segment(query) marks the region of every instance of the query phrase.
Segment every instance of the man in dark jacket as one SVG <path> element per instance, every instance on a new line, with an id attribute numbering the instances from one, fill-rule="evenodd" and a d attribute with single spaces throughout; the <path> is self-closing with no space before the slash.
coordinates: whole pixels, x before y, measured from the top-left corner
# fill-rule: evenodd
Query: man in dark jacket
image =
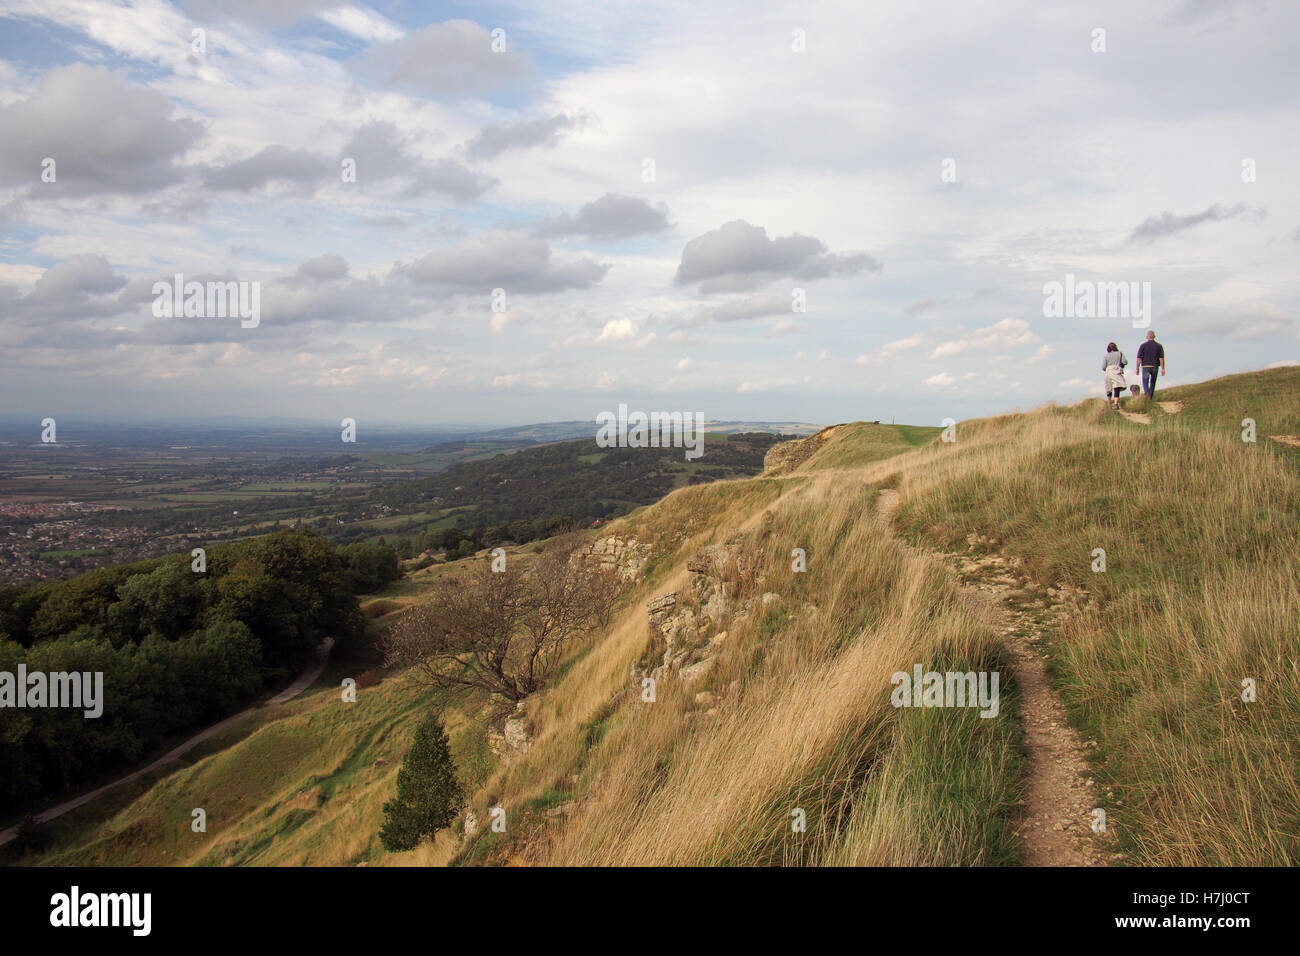
<path id="1" fill-rule="evenodd" d="M 1141 370 L 1142 384 L 1143 390 L 1148 400 L 1153 400 L 1157 376 L 1157 372 L 1161 375 L 1165 374 L 1165 354 L 1163 346 L 1155 340 L 1155 331 L 1147 331 L 1146 339 L 1137 350 L 1137 362 Z"/>

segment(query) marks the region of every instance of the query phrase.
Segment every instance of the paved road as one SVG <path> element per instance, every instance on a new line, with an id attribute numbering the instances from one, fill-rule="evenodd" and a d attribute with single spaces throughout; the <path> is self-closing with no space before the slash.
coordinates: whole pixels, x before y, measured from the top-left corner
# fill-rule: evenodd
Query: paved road
<path id="1" fill-rule="evenodd" d="M 277 706 L 292 700 L 316 681 L 325 668 L 334 642 L 332 638 L 327 638 L 316 650 L 317 660 L 283 691 L 262 705 L 255 705 L 202 730 L 148 765 L 121 777 L 97 789 L 34 815 L 35 823 L 43 823 L 63 815 L 90 802 L 112 788 L 135 779 L 181 757 L 199 744 L 263 706 Z M 18 824 L 0 832 L 0 847 L 11 841 L 18 835 Z"/>

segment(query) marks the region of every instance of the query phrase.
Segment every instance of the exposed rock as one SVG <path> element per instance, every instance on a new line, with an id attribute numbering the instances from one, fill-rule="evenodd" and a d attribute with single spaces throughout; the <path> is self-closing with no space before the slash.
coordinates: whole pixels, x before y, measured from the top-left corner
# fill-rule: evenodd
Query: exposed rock
<path id="1" fill-rule="evenodd" d="M 648 560 L 652 549 L 652 544 L 638 542 L 635 537 L 622 538 L 617 536 L 609 536 L 597 540 L 584 552 L 585 558 L 604 570 L 613 571 L 619 580 L 626 583 L 636 579 Z"/>
<path id="2" fill-rule="evenodd" d="M 647 611 L 652 617 L 670 612 L 676 605 L 678 597 L 677 592 L 672 592 L 651 600 L 647 602 Z"/>
<path id="3" fill-rule="evenodd" d="M 706 708 L 711 708 L 717 703 L 718 695 L 708 691 L 703 691 L 695 695 L 694 700 L 695 704 L 699 707 Z"/>
<path id="4" fill-rule="evenodd" d="M 512 717 L 505 722 L 503 735 L 506 746 L 521 754 L 526 754 L 531 746 L 531 740 L 527 732 L 525 721 L 519 717 Z"/>
<path id="5" fill-rule="evenodd" d="M 465 816 L 463 828 L 464 835 L 467 837 L 473 837 L 478 831 L 478 823 L 476 815 L 472 810 L 468 810 Z"/>
<path id="6" fill-rule="evenodd" d="M 677 644 L 694 642 L 698 636 L 699 629 L 695 613 L 691 608 L 686 608 L 680 613 L 664 620 L 660 626 L 670 647 Z"/>
<path id="7" fill-rule="evenodd" d="M 702 610 L 709 620 L 716 624 L 720 624 L 727 615 L 728 607 L 728 603 L 726 597 L 721 594 L 717 594 L 708 602 L 702 606 Z"/>
<path id="8" fill-rule="evenodd" d="M 761 598 L 762 606 L 766 607 L 779 600 L 779 595 L 773 592 L 765 592 Z"/>
<path id="9" fill-rule="evenodd" d="M 679 677 L 684 685 L 689 685 L 698 681 L 704 678 L 714 666 L 715 659 L 710 657 L 689 666 L 681 669 Z"/>
<path id="10" fill-rule="evenodd" d="M 664 679 L 677 675 L 684 685 L 700 681 L 712 670 L 715 657 L 727 638 L 727 632 L 720 627 L 735 614 L 738 602 L 736 594 L 754 591 L 760 553 L 752 544 L 753 533 L 736 531 L 727 535 L 725 542 L 708 546 L 688 562 L 688 569 L 696 575 L 687 591 L 664 594 L 647 601 L 649 636 L 645 650 L 630 671 L 629 694 L 641 695 L 640 683 L 648 676 L 661 687 Z M 748 613 L 759 601 L 757 597 L 744 600 L 744 612 Z M 769 604 L 780 597 L 770 591 L 764 603 Z M 718 633 L 710 638 L 716 627 Z"/>
<path id="11" fill-rule="evenodd" d="M 815 454 L 842 425 L 833 425 L 805 438 L 779 442 L 771 447 L 765 455 L 763 476 L 783 474 L 795 470 Z"/>

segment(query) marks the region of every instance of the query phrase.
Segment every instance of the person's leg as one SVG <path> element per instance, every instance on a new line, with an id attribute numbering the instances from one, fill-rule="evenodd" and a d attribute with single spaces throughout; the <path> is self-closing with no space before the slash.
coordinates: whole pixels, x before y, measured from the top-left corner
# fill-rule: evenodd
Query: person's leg
<path id="1" fill-rule="evenodd" d="M 1158 370 L 1156 367 L 1143 366 L 1142 371 L 1142 389 L 1145 396 L 1149 399 L 1153 398 L 1155 375 Z"/>

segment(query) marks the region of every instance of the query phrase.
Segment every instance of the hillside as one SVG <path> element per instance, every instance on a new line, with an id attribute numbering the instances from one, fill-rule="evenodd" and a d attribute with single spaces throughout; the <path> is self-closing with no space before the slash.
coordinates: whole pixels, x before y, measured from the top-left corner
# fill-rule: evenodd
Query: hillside
<path id="1" fill-rule="evenodd" d="M 767 432 L 731 434 L 705 433 L 706 455 L 687 461 L 681 448 L 601 448 L 591 437 L 519 450 L 487 459 L 460 463 L 430 477 L 398 483 L 375 491 L 372 498 L 397 514 L 428 513 L 439 519 L 397 518 L 381 531 L 388 536 L 426 529 L 435 531 L 449 525 L 467 529 L 497 526 L 519 521 L 543 521 L 565 517 L 587 524 L 657 501 L 675 488 L 720 479 L 753 475 L 759 470 L 766 452 L 782 438 Z M 376 536 L 377 527 L 362 525 L 352 529 L 336 529 L 333 533 L 337 538 Z"/>
<path id="2" fill-rule="evenodd" d="M 1135 865 L 1287 865 L 1300 859 L 1300 791 L 1294 728 L 1300 715 L 1300 555 L 1300 450 L 1268 436 L 1300 435 L 1300 368 L 1280 368 L 1167 390 L 1146 425 L 1115 415 L 1098 400 L 959 424 L 951 444 L 927 430 L 851 422 L 776 448 L 759 477 L 683 487 L 589 535 L 632 580 L 606 630 L 573 650 L 551 685 L 526 701 L 510 744 L 482 722 L 482 699 L 446 712 L 454 752 L 477 821 L 504 807 L 506 832 L 451 833 L 408 853 L 386 854 L 378 844 L 380 813 L 418 719 L 437 701 L 409 672 L 362 679 L 356 704 L 339 702 L 337 666 L 301 701 L 256 715 L 169 776 L 63 819 L 26 850 L 28 863 L 990 865 L 1036 861 L 1039 842 L 1082 852 L 1087 862 Z M 892 674 L 923 670 L 1000 673 L 997 716 L 969 708 L 891 707 Z M 1039 826 L 1043 754 L 1037 706 L 1044 693 L 1059 699 L 1079 752 L 1073 801 Z M 378 597 L 398 603 L 419 601 L 439 576 L 466 572 L 462 563 L 434 566 Z M 1046 687 L 1025 684 L 1026 654 L 1045 665 Z M 208 833 L 190 832 L 189 812 L 208 808 Z M 1090 832 L 1090 810 L 1105 810 L 1106 833 Z M 1256 420 L 1258 441 L 1242 442 L 1242 418 Z M 644 678 L 655 680 L 654 702 L 643 702 Z"/>

